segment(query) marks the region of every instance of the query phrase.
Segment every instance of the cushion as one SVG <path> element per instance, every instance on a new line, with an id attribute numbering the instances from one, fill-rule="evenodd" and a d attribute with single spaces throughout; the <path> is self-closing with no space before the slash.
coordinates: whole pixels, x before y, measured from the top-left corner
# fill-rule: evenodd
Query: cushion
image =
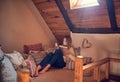
<path id="1" fill-rule="evenodd" d="M 14 66 L 15 70 L 16 69 L 21 65 L 24 60 L 25 59 L 21 56 L 23 55 L 21 54 L 17 51 L 13 51 L 13 53 L 7 53 L 5 54 L 10 60 Z"/>
<path id="2" fill-rule="evenodd" d="M 93 62 L 93 59 L 90 57 L 84 57 L 83 62 L 84 65 L 88 64 Z"/>
<path id="3" fill-rule="evenodd" d="M 24 61 L 26 62 L 30 72 L 30 76 L 33 77 L 35 75 L 36 65 L 34 60 L 32 56 L 30 54 L 27 59 Z"/>
<path id="4" fill-rule="evenodd" d="M 80 56 L 80 47 L 76 47 L 75 49 L 74 47 L 74 51 L 76 56 Z"/>
<path id="5" fill-rule="evenodd" d="M 30 50 L 41 51 L 43 50 L 42 45 L 43 44 L 39 43 L 37 44 L 25 45 L 24 46 L 24 53 L 28 54 L 30 51 Z"/>
<path id="6" fill-rule="evenodd" d="M 4 54 L 4 53 L 1 48 L 1 45 L 0 48 L 0 60 L 3 58 Z"/>
<path id="7" fill-rule="evenodd" d="M 75 68 L 75 62 L 72 60 L 67 56 L 66 59 L 66 67 L 65 68 L 70 70 L 74 70 Z"/>
<path id="8" fill-rule="evenodd" d="M 30 53 L 33 57 L 35 61 L 36 64 L 38 65 L 43 59 L 47 54 L 46 51 L 42 51 L 38 53 Z"/>
<path id="9" fill-rule="evenodd" d="M 0 82 L 3 82 L 2 75 L 2 65 L 0 60 Z"/>
<path id="10" fill-rule="evenodd" d="M 66 56 L 66 61 L 65 59 L 66 63 L 66 67 L 64 68 L 74 70 L 75 68 L 75 62 L 68 56 Z M 92 58 L 90 57 L 84 57 L 83 62 L 84 65 L 88 64 L 93 62 Z"/>
<path id="11" fill-rule="evenodd" d="M 2 66 L 1 70 L 2 72 L 2 76 L 3 82 L 17 82 L 17 74 L 12 64 L 8 58 L 6 57 L 4 57 L 4 60 L 2 62 Z"/>

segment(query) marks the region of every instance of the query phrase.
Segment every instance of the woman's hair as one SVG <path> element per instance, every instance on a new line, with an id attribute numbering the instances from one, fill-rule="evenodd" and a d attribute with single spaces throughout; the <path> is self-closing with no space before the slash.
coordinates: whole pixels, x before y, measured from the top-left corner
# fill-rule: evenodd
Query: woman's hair
<path id="1" fill-rule="evenodd" d="M 65 47 L 66 45 L 69 49 L 72 45 L 72 41 L 70 36 L 66 36 L 63 38 L 66 38 L 66 44 Z"/>

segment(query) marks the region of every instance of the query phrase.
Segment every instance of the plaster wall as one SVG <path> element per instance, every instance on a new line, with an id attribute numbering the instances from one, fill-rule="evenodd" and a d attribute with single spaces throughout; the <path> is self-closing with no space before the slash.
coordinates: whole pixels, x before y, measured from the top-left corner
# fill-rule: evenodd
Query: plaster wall
<path id="1" fill-rule="evenodd" d="M 41 16 L 36 8 L 33 3 L 32 0 L 0 0 L 0 43 L 2 46 L 4 51 L 7 52 L 13 52 L 11 51 L 16 50 L 22 52 L 23 52 L 23 45 L 25 44 L 29 44 L 42 43 L 44 47 L 45 46 L 53 46 L 56 41 L 56 39 Z"/>
<path id="2" fill-rule="evenodd" d="M 106 57 L 108 57 L 119 58 L 120 60 L 120 34 L 85 34 L 71 33 L 72 40 L 73 44 L 75 47 L 79 47 L 80 45 L 81 51 L 80 49 L 80 54 L 84 56 L 92 57 L 94 60 L 95 61 L 102 59 Z M 120 63 L 111 63 L 111 72 L 115 74 L 119 74 L 120 76 Z M 87 40 L 87 42 L 84 42 L 82 41 Z M 86 47 L 88 46 L 89 48 Z M 91 47 L 90 45 L 91 43 Z"/>

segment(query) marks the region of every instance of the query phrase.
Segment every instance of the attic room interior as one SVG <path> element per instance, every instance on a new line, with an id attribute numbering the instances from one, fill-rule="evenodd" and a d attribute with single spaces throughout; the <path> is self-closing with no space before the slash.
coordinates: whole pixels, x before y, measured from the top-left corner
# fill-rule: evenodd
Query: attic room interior
<path id="1" fill-rule="evenodd" d="M 120 82 L 120 0 L 0 0 L 0 82 L 89 82 Z M 37 77 L 31 77 L 31 75 L 36 69 L 32 69 L 46 56 L 46 52 L 50 51 L 51 52 L 56 43 L 63 46 L 63 41 L 65 36 L 69 36 L 71 39 L 73 50 L 74 48 L 75 61 L 70 61 L 69 59 L 68 67 L 61 69 L 50 69 L 45 73 L 41 74 Z M 29 60 L 34 62 L 34 67 L 32 62 L 30 65 L 29 70 L 24 61 L 28 60 L 30 55 L 33 57 Z M 92 5 L 94 1 L 98 4 Z M 90 3 L 88 7 L 88 2 Z M 27 53 L 25 52 L 27 49 Z M 87 2 L 87 4 L 84 3 Z M 67 67 L 67 62 L 66 65 Z"/>

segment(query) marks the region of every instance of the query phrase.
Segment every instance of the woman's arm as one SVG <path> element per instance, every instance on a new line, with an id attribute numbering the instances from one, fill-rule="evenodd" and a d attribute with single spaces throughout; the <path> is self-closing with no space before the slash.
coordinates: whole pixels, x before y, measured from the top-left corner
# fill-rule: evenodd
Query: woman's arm
<path id="1" fill-rule="evenodd" d="M 75 61 L 75 56 L 71 54 L 69 54 L 68 57 L 73 61 Z"/>

